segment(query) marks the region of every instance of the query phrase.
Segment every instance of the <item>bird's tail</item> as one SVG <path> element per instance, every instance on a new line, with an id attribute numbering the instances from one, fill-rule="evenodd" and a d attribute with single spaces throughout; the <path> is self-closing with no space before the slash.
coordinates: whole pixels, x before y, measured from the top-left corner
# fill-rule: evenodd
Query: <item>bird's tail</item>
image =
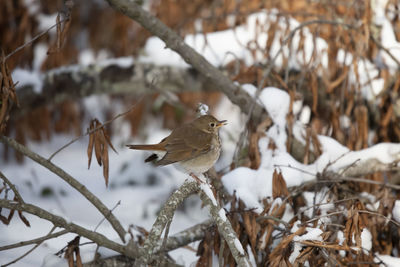
<path id="1" fill-rule="evenodd" d="M 128 148 L 138 150 L 144 150 L 161 151 L 165 151 L 165 149 L 162 145 L 158 144 L 151 144 L 147 145 L 127 145 Z"/>

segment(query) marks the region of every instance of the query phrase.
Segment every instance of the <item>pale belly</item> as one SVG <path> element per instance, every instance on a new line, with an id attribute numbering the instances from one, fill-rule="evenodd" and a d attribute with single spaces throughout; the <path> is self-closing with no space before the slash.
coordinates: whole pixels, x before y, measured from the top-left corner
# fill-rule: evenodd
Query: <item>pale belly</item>
<path id="1" fill-rule="evenodd" d="M 179 162 L 180 167 L 184 169 L 187 173 L 201 174 L 209 170 L 215 163 L 218 159 L 220 154 L 220 149 L 213 149 L 208 152 L 197 157 L 196 158 L 185 161 Z"/>

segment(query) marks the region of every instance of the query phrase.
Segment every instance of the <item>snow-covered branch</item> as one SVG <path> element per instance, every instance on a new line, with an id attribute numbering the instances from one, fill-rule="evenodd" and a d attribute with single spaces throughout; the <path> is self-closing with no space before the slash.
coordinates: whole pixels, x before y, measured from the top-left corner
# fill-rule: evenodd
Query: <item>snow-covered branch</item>
<path id="1" fill-rule="evenodd" d="M 225 211 L 217 202 L 208 183 L 205 183 L 201 185 L 200 197 L 205 205 L 209 207 L 210 213 L 214 221 L 217 226 L 219 233 L 227 243 L 237 265 L 240 266 L 252 266 L 250 262 L 247 254 L 240 242 L 228 219 L 227 219 Z"/>

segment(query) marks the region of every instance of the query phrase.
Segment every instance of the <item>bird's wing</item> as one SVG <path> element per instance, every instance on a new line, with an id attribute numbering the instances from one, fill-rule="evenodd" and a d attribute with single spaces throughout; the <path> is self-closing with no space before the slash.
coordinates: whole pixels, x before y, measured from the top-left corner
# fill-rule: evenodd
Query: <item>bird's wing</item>
<path id="1" fill-rule="evenodd" d="M 158 165 L 166 165 L 184 160 L 188 160 L 196 157 L 209 151 L 211 147 L 212 134 L 207 133 L 192 127 L 183 126 L 180 130 L 181 131 L 173 132 L 165 140 L 165 147 L 167 152 L 161 160 L 156 163 Z"/>

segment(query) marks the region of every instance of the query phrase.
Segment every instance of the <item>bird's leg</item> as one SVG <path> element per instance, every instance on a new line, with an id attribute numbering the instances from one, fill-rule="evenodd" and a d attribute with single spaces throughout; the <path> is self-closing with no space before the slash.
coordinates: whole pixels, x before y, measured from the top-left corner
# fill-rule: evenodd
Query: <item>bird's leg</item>
<path id="1" fill-rule="evenodd" d="M 201 184 L 205 182 L 203 181 L 197 176 L 193 173 L 190 173 L 190 176 L 198 182 L 198 184 Z"/>

